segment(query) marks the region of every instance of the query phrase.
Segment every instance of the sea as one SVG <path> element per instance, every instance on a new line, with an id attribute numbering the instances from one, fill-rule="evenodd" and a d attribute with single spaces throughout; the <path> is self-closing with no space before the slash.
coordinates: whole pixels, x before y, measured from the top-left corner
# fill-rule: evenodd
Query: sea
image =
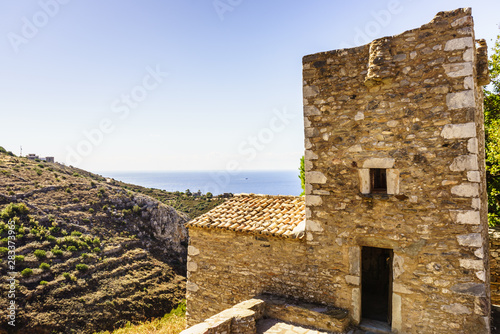
<path id="1" fill-rule="evenodd" d="M 183 171 L 145 172 L 133 171 L 127 172 L 121 171 L 113 172 L 111 171 L 99 172 L 102 176 L 129 183 L 151 188 L 156 188 L 172 192 L 177 191 L 185 192 L 188 188 L 192 193 L 200 191 L 204 194 L 208 192 L 217 195 L 228 193 L 238 194 L 243 193 L 265 194 L 272 195 L 298 195 L 302 192 L 300 179 L 298 170 L 289 171 L 291 170 L 277 171 Z"/>

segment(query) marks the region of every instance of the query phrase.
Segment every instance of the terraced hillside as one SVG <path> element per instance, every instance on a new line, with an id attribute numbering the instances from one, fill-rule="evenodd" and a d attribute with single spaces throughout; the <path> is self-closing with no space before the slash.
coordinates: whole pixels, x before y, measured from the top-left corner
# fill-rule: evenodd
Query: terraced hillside
<path id="1" fill-rule="evenodd" d="M 21 333 L 90 333 L 95 331 L 115 328 L 129 321 L 134 322 L 162 316 L 183 299 L 185 288 L 185 265 L 187 234 L 184 224 L 189 217 L 149 196 L 125 189 L 126 185 L 77 169 L 56 164 L 30 160 L 0 153 L 0 254 L 1 282 L 0 333 L 15 330 Z M 17 272 L 15 298 L 17 306 L 15 328 L 6 324 L 9 286 L 7 280 L 11 271 Z M 7 250 L 9 230 L 15 237 L 15 269 L 10 268 Z M 140 192 L 150 191 L 139 187 Z"/>

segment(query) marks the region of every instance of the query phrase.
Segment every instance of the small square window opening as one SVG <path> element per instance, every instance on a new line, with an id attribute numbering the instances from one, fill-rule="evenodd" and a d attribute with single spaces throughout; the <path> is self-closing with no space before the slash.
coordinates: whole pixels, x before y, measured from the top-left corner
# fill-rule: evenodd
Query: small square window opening
<path id="1" fill-rule="evenodd" d="M 375 169 L 370 169 L 370 173 L 371 191 L 373 193 L 387 193 L 387 184 L 386 173 L 386 169 L 381 169 L 373 168 Z"/>

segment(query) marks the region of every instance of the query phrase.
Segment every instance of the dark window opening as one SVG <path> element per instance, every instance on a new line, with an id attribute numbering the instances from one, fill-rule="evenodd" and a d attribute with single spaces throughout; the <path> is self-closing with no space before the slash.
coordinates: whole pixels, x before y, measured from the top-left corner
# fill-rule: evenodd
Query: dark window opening
<path id="1" fill-rule="evenodd" d="M 386 249 L 370 247 L 362 247 L 362 318 L 367 319 L 375 320 L 391 324 L 392 287 L 392 265 L 393 251 L 390 249 Z"/>
<path id="2" fill-rule="evenodd" d="M 384 169 L 372 169 L 370 170 L 371 192 L 374 193 L 387 193 L 387 189 L 386 170 Z"/>

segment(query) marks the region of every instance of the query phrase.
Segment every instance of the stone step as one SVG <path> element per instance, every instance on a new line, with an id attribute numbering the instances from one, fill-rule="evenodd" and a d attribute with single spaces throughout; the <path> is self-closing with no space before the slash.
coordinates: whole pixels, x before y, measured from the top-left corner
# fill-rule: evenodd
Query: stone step
<path id="1" fill-rule="evenodd" d="M 315 328 L 319 330 L 334 332 L 344 332 L 349 325 L 348 311 L 342 309 L 291 300 L 281 297 L 270 295 L 263 295 L 258 298 L 264 300 L 265 306 L 264 315 L 269 318 L 277 319 L 282 321 L 307 327 Z"/>
<path id="2" fill-rule="evenodd" d="M 392 334 L 391 327 L 388 323 L 369 319 L 363 319 L 358 327 L 363 330 L 368 334 L 374 333 L 379 334 Z"/>

